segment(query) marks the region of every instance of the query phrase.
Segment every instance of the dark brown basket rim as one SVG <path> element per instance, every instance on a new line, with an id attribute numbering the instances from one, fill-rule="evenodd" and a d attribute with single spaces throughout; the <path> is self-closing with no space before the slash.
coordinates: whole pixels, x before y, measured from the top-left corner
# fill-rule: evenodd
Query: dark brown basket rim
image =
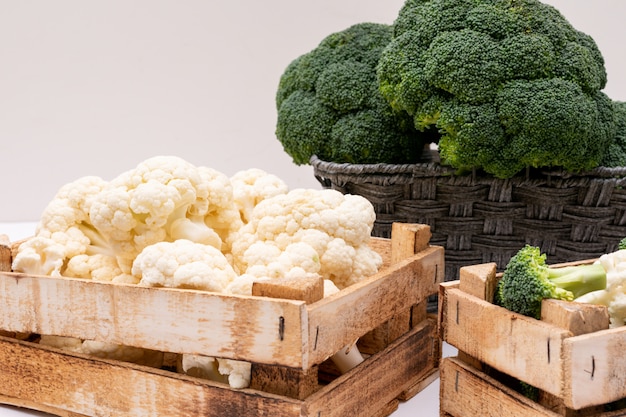
<path id="1" fill-rule="evenodd" d="M 418 177 L 429 176 L 456 176 L 458 175 L 455 169 L 450 167 L 444 166 L 437 162 L 428 162 L 409 164 L 391 164 L 385 163 L 363 164 L 340 163 L 321 160 L 314 154 L 310 159 L 309 163 L 317 173 L 322 173 L 326 175 L 348 175 L 352 176 L 371 175 L 384 175 L 382 176 L 394 175 Z M 551 169 L 540 169 L 542 175 L 564 179 L 583 178 L 611 178 L 613 179 L 626 177 L 626 167 L 616 167 L 612 168 L 604 167 L 598 167 L 591 170 L 576 173 L 557 168 Z M 489 178 L 497 179 L 497 178 L 487 175 Z"/>

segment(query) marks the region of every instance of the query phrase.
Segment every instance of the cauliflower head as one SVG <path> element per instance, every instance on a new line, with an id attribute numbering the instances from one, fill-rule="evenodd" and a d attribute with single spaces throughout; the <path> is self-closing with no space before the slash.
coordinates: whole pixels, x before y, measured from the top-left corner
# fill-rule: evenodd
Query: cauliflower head
<path id="1" fill-rule="evenodd" d="M 257 277 L 266 276 L 272 277 L 296 267 L 300 268 L 306 273 L 318 273 L 325 279 L 330 279 L 340 288 L 344 288 L 377 272 L 382 263 L 380 255 L 368 246 L 375 217 L 375 213 L 372 204 L 361 196 L 340 193 L 335 190 L 296 189 L 261 201 L 253 210 L 249 222 L 243 226 L 233 244 L 233 261 L 237 269 L 242 273 L 248 273 Z"/>
<path id="2" fill-rule="evenodd" d="M 237 275 L 223 253 L 211 245 L 202 244 L 183 239 L 172 242 L 160 242 L 145 248 L 136 258 L 132 267 L 132 274 L 140 285 L 162 287 L 192 289 L 217 292 L 224 292 L 227 286 L 235 279 Z"/>
<path id="3" fill-rule="evenodd" d="M 106 187 L 106 181 L 94 176 L 85 176 L 62 186 L 45 208 L 35 229 L 35 236 L 24 241 L 19 247 L 12 264 L 12 269 L 17 272 L 22 272 L 37 275 L 59 276 L 65 275 L 66 261 L 79 255 L 86 260 L 95 255 L 106 263 L 115 260 L 115 253 L 106 238 L 103 238 L 90 222 L 89 215 L 94 198 Z"/>

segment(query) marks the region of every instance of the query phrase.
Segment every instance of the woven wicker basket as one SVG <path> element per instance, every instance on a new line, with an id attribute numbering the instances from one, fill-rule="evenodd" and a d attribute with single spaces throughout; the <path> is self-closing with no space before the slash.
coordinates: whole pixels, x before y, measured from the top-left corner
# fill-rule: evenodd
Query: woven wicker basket
<path id="1" fill-rule="evenodd" d="M 373 236 L 389 237 L 392 222 L 422 223 L 430 225 L 433 235 L 431 243 L 445 247 L 446 281 L 458 279 L 458 270 L 461 266 L 495 261 L 501 271 L 509 260 L 525 243 L 541 247 L 550 264 L 594 258 L 616 249 L 619 242 L 626 234 L 626 168 L 598 168 L 589 172 L 574 174 L 558 170 L 533 170 L 510 179 L 498 179 L 485 174 L 455 175 L 454 170 L 433 162 L 404 165 L 379 164 L 363 165 L 326 162 L 313 156 L 310 161 L 317 179 L 323 187 L 363 196 L 373 204 L 377 215 Z"/>

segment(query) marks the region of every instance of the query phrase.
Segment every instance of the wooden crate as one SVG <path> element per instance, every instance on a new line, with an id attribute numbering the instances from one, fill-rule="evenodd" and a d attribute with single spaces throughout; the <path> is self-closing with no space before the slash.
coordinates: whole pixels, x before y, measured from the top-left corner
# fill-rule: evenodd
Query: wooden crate
<path id="1" fill-rule="evenodd" d="M 626 344 L 626 327 L 608 329 L 608 313 L 605 307 L 553 300 L 543 300 L 541 320 L 523 316 L 493 304 L 493 293 L 500 274 L 496 274 L 496 265 L 491 263 L 460 268 L 459 280 L 440 284 L 439 305 L 440 338 L 458 349 L 458 357 L 441 362 L 441 416 L 467 417 L 472 416 L 591 416 L 626 416 L 626 408 L 617 414 L 606 410 L 623 407 L 619 401 L 626 398 L 626 358 L 623 354 Z M 538 396 L 534 401 L 520 394 L 520 380 L 538 389 Z"/>
<path id="2" fill-rule="evenodd" d="M 243 416 L 298 416 L 325 417 L 353 415 L 382 417 L 391 414 L 401 401 L 409 399 L 438 377 L 438 368 L 441 355 L 436 318 L 426 313 L 427 297 L 438 292 L 444 271 L 443 248 L 430 245 L 430 230 L 427 225 L 397 224 L 391 239 L 374 238 L 371 245 L 383 256 L 384 265 L 379 273 L 330 297 L 307 303 L 303 293 L 293 299 L 270 296 L 237 296 L 213 294 L 199 291 L 140 287 L 133 285 L 102 283 L 89 280 L 26 275 L 12 272 L 0 272 L 0 370 L 0 402 L 44 411 L 60 416 Z M 177 354 L 192 353 L 251 362 L 253 370 L 250 389 L 233 389 L 227 385 L 166 370 L 67 352 L 11 337 L 18 334 L 51 334 L 112 342 Z M 342 376 L 334 372 L 329 357 L 358 338 L 365 361 Z M 10 266 L 10 246 L 0 244 L 0 267 Z"/>

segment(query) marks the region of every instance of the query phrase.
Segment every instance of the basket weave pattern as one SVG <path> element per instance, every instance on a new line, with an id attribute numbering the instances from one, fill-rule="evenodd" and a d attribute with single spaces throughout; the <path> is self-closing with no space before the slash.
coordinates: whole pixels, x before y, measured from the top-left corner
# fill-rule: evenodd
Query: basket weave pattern
<path id="1" fill-rule="evenodd" d="M 559 170 L 533 171 L 508 179 L 498 179 L 485 174 L 455 175 L 454 170 L 433 162 L 404 165 L 378 164 L 364 165 L 327 162 L 313 156 L 310 162 L 314 170 L 314 175 L 323 187 L 363 196 L 373 204 L 377 217 L 372 234 L 379 237 L 390 237 L 391 223 L 396 222 L 420 223 L 429 225 L 433 234 L 431 244 L 445 247 L 446 281 L 458 279 L 458 269 L 465 265 L 493 262 L 502 270 L 510 258 L 525 244 L 539 246 L 550 264 L 596 258 L 602 254 L 616 250 L 619 242 L 626 234 L 626 168 L 598 168 L 590 172 L 574 174 Z"/>

